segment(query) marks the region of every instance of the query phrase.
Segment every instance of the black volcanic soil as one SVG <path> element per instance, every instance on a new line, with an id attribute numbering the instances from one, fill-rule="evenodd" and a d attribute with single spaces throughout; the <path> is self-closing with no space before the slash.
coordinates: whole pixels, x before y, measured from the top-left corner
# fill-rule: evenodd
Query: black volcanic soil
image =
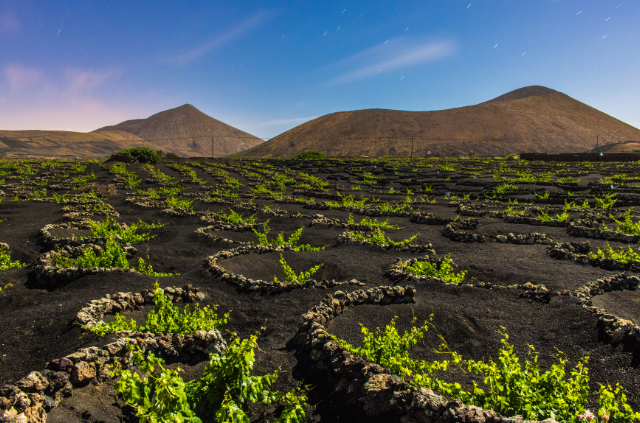
<path id="1" fill-rule="evenodd" d="M 119 222 L 161 221 L 167 226 L 150 231 L 158 237 L 137 246 L 139 252 L 158 272 L 177 272 L 180 276 L 155 278 L 133 273 L 86 276 L 54 289 L 42 289 L 31 267 L 0 272 L 0 384 L 13 383 L 34 370 L 43 370 L 47 361 L 68 355 L 81 348 L 112 342 L 112 336 L 102 339 L 86 334 L 73 322 L 77 312 L 89 301 L 121 291 L 136 292 L 151 288 L 157 279 L 161 286 L 194 285 L 207 295 L 202 304 L 218 305 L 218 312 L 232 311 L 227 329 L 245 338 L 266 326 L 260 337 L 255 369 L 258 374 L 281 370 L 276 388 L 289 390 L 302 381 L 314 386 L 309 395 L 308 422 L 399 422 L 400 416 L 367 416 L 352 398 L 334 392 L 324 375 L 312 366 L 307 356 L 287 346 L 299 328 L 299 316 L 320 302 L 332 289 L 299 289 L 277 294 L 240 292 L 220 278 L 211 276 L 204 259 L 219 251 L 233 248 L 238 245 L 213 241 L 194 232 L 207 224 L 196 217 L 171 217 L 158 209 L 145 209 L 124 201 L 131 190 L 121 190 L 107 201 L 120 213 Z M 407 329 L 413 315 L 422 321 L 434 314 L 434 325 L 452 349 L 473 360 L 496 356 L 500 345 L 499 329 L 505 327 L 522 360 L 531 344 L 539 351 L 541 368 L 547 369 L 558 349 L 567 355 L 571 368 L 583 355 L 588 357 L 593 392 L 600 383 L 621 383 L 626 389 L 631 407 L 640 410 L 640 374 L 638 353 L 608 343 L 596 327 L 597 317 L 581 308 L 573 296 L 556 296 L 548 303 L 530 302 L 517 296 L 519 291 L 486 289 L 430 282 L 417 285 L 416 304 L 353 307 L 329 323 L 328 331 L 356 345 L 362 341 L 359 323 L 369 328 L 384 327 L 396 315 L 399 330 Z M 499 285 L 536 283 L 553 290 L 573 290 L 590 281 L 615 274 L 611 271 L 548 257 L 545 245 L 453 242 L 441 234 L 444 225 L 426 225 L 411 223 L 408 218 L 392 217 L 388 221 L 403 228 L 386 234 L 397 241 L 419 233 L 418 243 L 432 243 L 438 255 L 450 254 L 461 270 L 467 270 L 467 282 L 484 281 Z M 308 226 L 311 220 L 255 214 L 260 223 L 268 219 L 272 237 L 281 231 L 287 237 L 300 226 L 305 226 L 300 243 L 327 247 L 320 252 L 285 252 L 283 256 L 296 272 L 324 263 L 314 278 L 343 281 L 355 278 L 371 287 L 391 284 L 385 272 L 398 256 L 405 259 L 421 255 L 354 244 L 336 244 L 343 229 L 322 225 Z M 29 263 L 48 250 L 38 243 L 38 232 L 45 224 L 62 222 L 62 204 L 30 201 L 12 202 L 9 194 L 0 205 L 0 241 L 10 244 L 13 259 Z M 117 396 L 110 382 L 74 390 L 74 395 L 49 413 L 48 422 L 132 422 L 138 420 Z M 252 278 L 269 279 L 283 276 L 276 253 L 237 256 L 219 263 L 229 271 Z M 509 224 L 499 219 L 481 218 L 476 233 L 493 234 L 544 232 L 563 242 L 581 242 L 587 239 L 570 237 L 563 228 Z M 594 304 L 622 317 L 638 322 L 638 293 L 622 291 L 594 297 Z M 432 351 L 440 344 L 434 330 L 412 351 L 416 358 L 442 359 Z M 349 212 L 304 209 L 301 205 L 277 204 L 280 209 L 347 219 Z M 455 217 L 455 207 L 449 207 L 438 192 L 438 204 L 416 206 L 437 216 Z M 199 377 L 204 367 L 203 361 L 180 364 L 186 380 Z M 254 233 L 219 231 L 214 234 L 238 241 L 256 241 Z M 195 210 L 227 211 L 228 206 L 196 202 L 192 203 Z M 95 164 L 92 168 L 103 184 L 114 177 Z M 247 180 L 232 170 L 230 174 L 246 184 L 239 192 L 248 193 Z M 265 421 L 258 408 L 251 421 Z M 361 287 L 347 285 L 339 289 L 350 292 Z M 363 191 L 363 195 L 379 198 L 384 196 Z M 185 192 L 200 192 L 195 184 Z M 468 376 L 460 375 L 460 382 L 469 383 Z M 322 168 L 315 176 L 327 179 Z M 127 316 L 142 317 L 148 310 Z M 603 242 L 590 239 L 592 245 L 601 246 Z M 162 171 L 168 174 L 172 171 L 161 165 Z M 400 201 L 403 196 L 386 196 Z M 256 204 L 274 204 L 256 200 Z"/>

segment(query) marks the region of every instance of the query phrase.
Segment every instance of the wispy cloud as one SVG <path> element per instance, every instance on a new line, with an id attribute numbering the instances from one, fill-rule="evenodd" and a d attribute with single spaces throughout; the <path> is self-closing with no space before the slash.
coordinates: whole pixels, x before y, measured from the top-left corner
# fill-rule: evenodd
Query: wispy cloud
<path id="1" fill-rule="evenodd" d="M 140 107 L 127 95 L 121 98 L 115 83 L 125 70 L 118 68 L 88 69 L 69 67 L 51 71 L 16 63 L 4 65 L 0 72 L 0 129 L 68 129 L 78 131 L 90 131 L 109 124 L 114 124 L 132 117 L 143 117 L 149 114 L 140 113 Z"/>
<path id="2" fill-rule="evenodd" d="M 4 76 L 9 90 L 15 92 L 37 84 L 43 79 L 44 72 L 36 68 L 15 64 L 10 64 L 5 66 L 4 71 Z"/>
<path id="3" fill-rule="evenodd" d="M 218 35 L 209 41 L 203 44 L 176 55 L 163 59 L 162 62 L 178 66 L 183 66 L 190 63 L 213 50 L 224 45 L 237 38 L 241 37 L 275 16 L 274 12 L 260 12 L 249 17 L 242 22 L 234 26 L 229 28 L 223 33 Z"/>
<path id="4" fill-rule="evenodd" d="M 327 68 L 340 69 L 348 66 L 351 69 L 330 80 L 328 85 L 338 85 L 370 77 L 387 71 L 400 69 L 423 63 L 432 62 L 453 55 L 457 50 L 456 44 L 452 41 L 421 42 L 403 37 L 385 43 L 360 52 L 332 64 Z"/>
<path id="5" fill-rule="evenodd" d="M 64 70 L 64 74 L 66 81 L 65 91 L 72 94 L 75 93 L 84 93 L 90 91 L 112 79 L 116 79 L 123 73 L 123 69 L 86 70 L 70 67 Z"/>
<path id="6" fill-rule="evenodd" d="M 16 34 L 21 32 L 22 26 L 21 22 L 18 18 L 13 12 L 9 10 L 4 11 L 0 12 L 0 33 Z"/>

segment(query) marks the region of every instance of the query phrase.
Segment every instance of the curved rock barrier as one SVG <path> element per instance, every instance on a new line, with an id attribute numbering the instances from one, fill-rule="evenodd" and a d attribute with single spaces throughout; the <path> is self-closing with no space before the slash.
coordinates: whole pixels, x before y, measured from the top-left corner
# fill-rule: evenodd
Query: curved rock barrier
<path id="1" fill-rule="evenodd" d="M 67 229 L 90 230 L 91 226 L 87 220 L 81 220 L 79 221 L 65 222 L 57 224 L 47 224 L 39 231 L 39 241 L 43 244 L 51 247 L 57 245 L 61 245 L 80 246 L 80 245 L 104 243 L 106 239 L 97 237 L 84 237 L 80 238 L 58 237 L 52 235 L 51 230 L 60 229 Z"/>
<path id="2" fill-rule="evenodd" d="M 547 249 L 547 254 L 554 259 L 563 260 L 572 260 L 578 263 L 602 268 L 606 270 L 628 270 L 640 272 L 640 262 L 636 261 L 622 262 L 616 260 L 597 257 L 595 258 L 589 257 L 588 254 L 592 249 L 588 241 L 581 243 L 555 243 L 550 245 Z"/>
<path id="3" fill-rule="evenodd" d="M 522 216 L 513 214 L 505 214 L 503 218 L 505 222 L 521 224 L 526 224 L 538 226 L 564 227 L 568 226 L 569 222 L 567 221 L 543 221 L 542 219 L 531 217 Z"/>
<path id="4" fill-rule="evenodd" d="M 574 293 L 582 307 L 596 314 L 599 319 L 598 323 L 608 337 L 611 343 L 618 344 L 628 340 L 633 341 L 637 347 L 640 343 L 640 326 L 628 320 L 619 317 L 604 310 L 593 306 L 592 297 L 616 290 L 638 290 L 640 283 L 640 279 L 636 276 L 630 276 L 623 273 L 620 273 L 615 275 L 594 281 L 586 284 L 575 290 Z"/>
<path id="5" fill-rule="evenodd" d="M 132 354 L 136 349 L 173 359 L 178 358 L 181 353 L 199 352 L 204 354 L 213 353 L 224 354 L 228 345 L 218 330 L 213 329 L 207 332 L 203 330 L 184 335 L 125 331 L 116 333 L 118 339 L 102 348 L 94 347 L 84 348 L 67 356 L 49 361 L 44 370 L 32 372 L 12 385 L 0 385 L 0 422 L 21 423 L 46 422 L 46 413 L 60 404 L 63 398 L 71 396 L 73 389 L 92 383 L 97 384 L 110 379 L 109 369 L 116 363 L 127 368 L 132 368 Z M 98 324 L 105 314 L 128 310 L 138 309 L 145 305 L 153 303 L 153 289 L 138 293 L 127 293 L 121 292 L 91 301 L 77 315 L 76 319 L 79 323 L 89 326 Z M 190 285 L 182 287 L 168 287 L 163 290 L 173 302 L 191 302 L 204 299 L 204 295 Z"/>
<path id="6" fill-rule="evenodd" d="M 95 267 L 91 268 L 73 267 L 64 268 L 56 264 L 56 258 L 60 256 L 75 258 L 79 257 L 86 249 L 93 249 L 96 254 L 99 254 L 102 250 L 101 244 L 105 241 L 99 240 L 97 244 L 82 244 L 75 246 L 67 245 L 56 251 L 50 251 L 39 256 L 34 263 L 34 268 L 39 281 L 42 285 L 50 287 L 63 283 L 68 282 L 85 275 L 111 272 L 120 273 L 124 273 L 128 272 L 137 273 L 136 269 L 108 268 L 103 268 Z M 138 250 L 128 243 L 122 246 L 128 258 L 134 257 Z"/>
<path id="7" fill-rule="evenodd" d="M 253 245 L 249 246 L 243 246 L 230 250 L 221 251 L 206 259 L 207 264 L 214 275 L 219 276 L 224 280 L 242 290 L 268 292 L 283 292 L 307 287 L 324 289 L 347 284 L 363 286 L 366 284 L 355 279 L 348 281 L 323 280 L 321 281 L 310 279 L 301 284 L 295 283 L 286 283 L 247 278 L 243 275 L 231 273 L 218 264 L 218 260 L 231 258 L 237 256 L 247 254 L 261 254 L 273 252 L 294 251 L 293 247 L 288 245 L 280 246 L 270 246 Z"/>
<path id="8" fill-rule="evenodd" d="M 445 226 L 441 234 L 453 241 L 460 242 L 491 242 L 510 243 L 522 245 L 527 244 L 550 244 L 554 242 L 553 238 L 547 234 L 541 233 L 517 234 L 509 233 L 506 235 L 485 235 L 456 230 L 455 222 Z"/>
<path id="9" fill-rule="evenodd" d="M 567 233 L 572 236 L 579 237 L 583 237 L 600 239 L 609 240 L 627 243 L 636 243 L 640 242 L 640 234 L 626 234 L 616 231 L 603 229 L 602 227 L 593 227 L 583 226 L 576 222 L 571 222 L 567 227 Z"/>
<path id="10" fill-rule="evenodd" d="M 548 303 L 553 296 L 564 295 L 571 295 L 571 290 L 554 291 L 547 289 L 543 284 L 534 284 L 530 282 L 523 284 L 516 284 L 505 286 L 492 284 L 485 282 L 479 282 L 472 284 L 459 284 L 459 286 L 466 286 L 480 288 L 497 290 L 506 289 L 522 291 L 518 295 L 518 297 L 533 301 Z M 439 258 L 434 256 L 426 255 L 424 257 L 414 258 L 407 260 L 403 260 L 398 257 L 395 262 L 391 265 L 386 274 L 394 283 L 401 282 L 426 282 L 433 281 L 441 283 L 447 283 L 440 279 L 432 276 L 417 276 L 405 270 L 405 267 L 413 264 L 418 261 L 427 261 L 438 265 L 443 261 L 444 257 Z"/>
<path id="11" fill-rule="evenodd" d="M 414 302 L 415 288 L 410 285 L 405 287 L 395 286 L 384 286 L 347 293 L 339 291 L 329 295 L 319 304 L 300 317 L 302 325 L 293 341 L 298 348 L 307 353 L 317 369 L 326 372 L 335 385 L 335 392 L 351 394 L 361 403 L 366 415 L 375 415 L 385 412 L 393 412 L 403 416 L 402 421 L 408 423 L 430 422 L 499 423 L 523 423 L 522 417 L 518 416 L 507 418 L 493 411 L 465 405 L 459 400 L 449 400 L 434 393 L 431 389 L 413 387 L 396 376 L 388 369 L 365 360 L 349 352 L 332 339 L 325 326 L 334 318 L 345 311 L 350 307 L 363 304 L 377 304 L 382 305 Z M 544 423 L 555 423 L 555 420 L 548 419 Z"/>
<path id="12" fill-rule="evenodd" d="M 422 253 L 435 254 L 435 250 L 431 243 L 424 245 L 425 244 L 418 245 L 412 244 L 400 246 L 384 245 L 376 244 L 372 242 L 357 239 L 349 232 L 345 232 L 338 236 L 338 244 L 353 243 L 361 245 L 368 245 L 380 248 L 386 250 L 391 250 L 416 253 Z M 366 236 L 371 234 L 369 232 L 360 231 L 359 233 Z"/>

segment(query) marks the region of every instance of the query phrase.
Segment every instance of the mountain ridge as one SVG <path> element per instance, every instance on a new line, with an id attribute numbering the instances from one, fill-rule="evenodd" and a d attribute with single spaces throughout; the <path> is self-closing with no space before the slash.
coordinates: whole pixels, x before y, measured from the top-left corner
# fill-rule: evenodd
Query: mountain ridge
<path id="1" fill-rule="evenodd" d="M 632 139 L 640 140 L 640 130 L 560 92 L 543 86 L 529 86 L 520 88 L 479 104 L 437 111 L 411 111 L 372 109 L 338 112 L 325 115 L 295 127 L 260 145 L 233 155 L 238 158 L 267 157 L 289 157 L 306 150 L 316 150 L 333 156 L 394 156 L 409 157 L 413 148 L 413 157 L 424 157 L 430 154 L 454 155 L 472 152 L 480 155 L 497 156 L 523 152 L 571 153 L 587 151 L 595 147 L 597 135 L 601 143 L 615 143 Z"/>

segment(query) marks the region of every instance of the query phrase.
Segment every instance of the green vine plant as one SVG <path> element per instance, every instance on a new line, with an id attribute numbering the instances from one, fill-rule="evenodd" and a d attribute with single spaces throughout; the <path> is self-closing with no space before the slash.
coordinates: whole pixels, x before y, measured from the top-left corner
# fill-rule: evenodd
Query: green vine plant
<path id="1" fill-rule="evenodd" d="M 306 417 L 308 387 L 300 386 L 288 392 L 273 391 L 271 388 L 278 378 L 278 371 L 262 376 L 252 375 L 259 332 L 245 340 L 235 336 L 224 355 L 211 354 L 203 375 L 198 379 L 186 383 L 179 374 L 179 370 L 168 369 L 164 367 L 165 362 L 152 353 L 144 354 L 139 350 L 133 353 L 133 362 L 140 367 L 140 371 L 136 372 L 118 367 L 112 372 L 112 376 L 120 377 L 114 387 L 122 396 L 125 402 L 136 409 L 137 415 L 142 422 L 169 422 L 202 423 L 204 418 L 221 423 L 246 423 L 250 421 L 247 414 L 250 404 L 259 402 L 267 406 L 272 405 L 280 406 L 279 416 L 272 423 L 303 423 Z"/>
<path id="2" fill-rule="evenodd" d="M 324 203 L 331 208 L 337 208 L 360 207 L 365 207 L 366 201 L 367 203 L 367 198 L 362 197 L 357 201 L 352 195 L 346 196 L 341 195 L 343 194 L 337 193 L 340 198 L 340 202 L 334 201 L 328 201 Z"/>
<path id="3" fill-rule="evenodd" d="M 134 318 L 128 322 L 120 313 L 116 313 L 113 322 L 89 326 L 84 325 L 82 328 L 98 336 L 103 336 L 108 333 L 131 330 L 132 331 L 172 334 L 190 334 L 200 330 L 209 331 L 213 329 L 221 330 L 228 322 L 230 311 L 220 317 L 216 313 L 218 305 L 201 307 L 196 303 L 192 310 L 188 303 L 182 311 L 170 300 L 156 282 L 154 286 L 154 295 L 153 300 L 155 307 L 148 315 L 143 326 L 138 326 Z"/>
<path id="4" fill-rule="evenodd" d="M 0 294 L 4 294 L 4 292 L 5 290 L 14 286 L 12 283 L 6 283 L 4 287 L 0 287 Z"/>
<path id="5" fill-rule="evenodd" d="M 347 222 L 350 225 L 355 225 L 366 229 L 370 229 L 379 228 L 383 230 L 397 230 L 401 229 L 401 227 L 389 223 L 388 220 L 379 223 L 377 219 L 368 218 L 368 216 L 364 216 L 360 222 L 355 221 L 352 213 L 350 213 Z"/>
<path id="6" fill-rule="evenodd" d="M 229 223 L 241 225 L 250 225 L 255 224 L 256 219 L 254 214 L 250 217 L 244 218 L 238 213 L 231 209 L 229 209 L 230 213 L 229 214 L 225 214 L 221 212 L 214 214 L 216 217 Z"/>
<path id="7" fill-rule="evenodd" d="M 115 268 L 130 269 L 124 249 L 115 239 L 108 238 L 100 253 L 96 253 L 93 248 L 88 248 L 82 251 L 81 255 L 76 258 L 71 258 L 60 255 L 55 255 L 55 264 L 63 268 L 77 267 L 78 268 L 91 268 L 95 267 L 102 268 Z"/>
<path id="8" fill-rule="evenodd" d="M 634 223 L 631 217 L 631 213 L 633 212 L 633 208 L 629 208 L 624 212 L 623 216 L 624 220 L 622 221 L 617 220 L 611 213 L 609 216 L 614 222 L 619 225 L 616 229 L 616 231 L 626 234 L 640 234 L 640 221 Z M 612 230 L 605 226 L 603 227 L 607 230 Z"/>
<path id="9" fill-rule="evenodd" d="M 566 211 L 561 214 L 556 214 L 556 218 L 555 219 L 551 216 L 549 216 L 547 211 L 543 211 L 536 215 L 542 222 L 550 222 L 554 221 L 563 222 L 568 220 L 569 215 L 570 214 Z"/>
<path id="10" fill-rule="evenodd" d="M 285 283 L 289 284 L 293 284 L 304 285 L 306 281 L 310 279 L 312 275 L 316 273 L 324 264 L 322 263 L 313 267 L 305 272 L 301 272 L 298 276 L 295 272 L 288 264 L 285 260 L 281 253 L 280 255 L 280 263 L 285 276 L 284 282 L 279 280 L 274 275 L 274 282 L 280 284 Z"/>
<path id="11" fill-rule="evenodd" d="M 414 240 L 418 237 L 419 234 L 414 235 L 406 239 L 399 241 L 393 241 L 392 239 L 385 237 L 384 231 L 379 227 L 374 229 L 368 234 L 364 234 L 356 232 L 347 231 L 352 237 L 360 241 L 370 242 L 377 245 L 388 247 L 399 247 L 410 244 Z"/>
<path id="12" fill-rule="evenodd" d="M 298 245 L 299 240 L 304 229 L 304 227 L 297 229 L 286 241 L 282 232 L 277 235 L 275 239 L 269 240 L 268 235 L 270 231 L 267 220 L 263 225 L 263 232 L 259 232 L 254 228 L 251 229 L 258 238 L 259 245 L 266 246 L 272 245 L 273 246 L 280 246 L 289 245 L 297 252 L 307 252 L 320 251 L 325 249 L 325 246 L 319 247 L 313 247 L 309 244 L 302 245 Z"/>
<path id="13" fill-rule="evenodd" d="M 596 203 L 595 208 L 599 209 L 608 210 L 612 209 L 616 202 L 617 202 L 615 193 L 610 193 L 612 194 L 604 194 L 603 197 L 597 198 L 599 197 L 594 197 L 596 201 Z"/>
<path id="14" fill-rule="evenodd" d="M 141 179 L 138 179 L 136 174 L 129 173 L 124 177 L 123 178 L 123 183 L 125 187 L 129 189 L 133 189 L 139 185 L 142 181 Z"/>
<path id="15" fill-rule="evenodd" d="M 540 199 L 548 199 L 550 195 L 549 191 L 545 191 L 545 193 L 541 195 L 537 193 L 534 192 L 535 196 Z"/>
<path id="16" fill-rule="evenodd" d="M 433 389 L 450 399 L 460 399 L 463 403 L 494 411 L 506 416 L 521 415 L 524 419 L 541 421 L 550 418 L 562 423 L 584 422 L 584 416 L 595 416 L 586 408 L 590 393 L 587 363 L 588 357 L 581 358 L 567 376 L 566 365 L 568 361 L 560 351 L 555 357 L 555 361 L 546 372 L 542 372 L 538 364 L 538 355 L 533 346 L 529 344 L 529 353 L 523 360 L 517 356 L 504 327 L 499 330 L 502 346 L 497 355 L 497 363 L 491 358 L 480 361 L 464 360 L 460 354 L 450 350 L 444 338 L 439 334 L 442 344 L 435 352 L 451 356 L 451 360 L 435 361 L 414 360 L 409 356 L 410 348 L 419 343 L 432 325 L 433 315 L 418 328 L 414 316 L 411 329 L 400 335 L 395 325 L 395 318 L 383 330 L 378 328 L 373 332 L 361 325 L 364 338 L 362 347 L 355 347 L 342 339 L 332 338 L 349 351 L 386 368 L 413 386 Z M 604 417 L 611 423 L 628 423 L 640 419 L 640 413 L 635 413 L 628 404 L 622 386 L 601 385 L 598 392 L 599 416 Z M 480 375 L 481 384 L 473 380 L 473 389 L 465 390 L 460 383 L 444 381 L 438 377 L 442 372 L 451 376 L 454 368 Z"/>
<path id="17" fill-rule="evenodd" d="M 640 250 L 636 250 L 634 251 L 632 247 L 628 245 L 628 250 L 625 251 L 624 247 L 620 247 L 615 249 L 610 246 L 608 242 L 605 242 L 604 249 L 598 248 L 597 253 L 589 252 L 588 254 L 589 258 L 594 259 L 598 258 L 603 259 L 611 259 L 623 263 L 640 262 Z"/>
<path id="18" fill-rule="evenodd" d="M 175 208 L 179 208 L 188 209 L 190 208 L 193 201 L 183 200 L 177 197 L 171 196 L 166 199 L 166 204 L 168 207 Z"/>
<path id="19" fill-rule="evenodd" d="M 19 262 L 19 260 L 11 261 L 10 251 L 3 247 L 0 247 L 0 271 L 7 270 L 15 268 L 20 268 L 28 266 L 28 264 Z"/>
<path id="20" fill-rule="evenodd" d="M 453 266 L 456 266 L 451 259 L 449 255 L 445 256 L 440 263 L 434 263 L 426 261 L 417 261 L 410 265 L 405 265 L 403 266 L 407 271 L 416 276 L 425 276 L 434 277 L 441 280 L 446 283 L 451 284 L 459 284 L 463 282 L 467 271 L 461 271 L 457 273 L 455 272 Z"/>
<path id="21" fill-rule="evenodd" d="M 139 258 L 137 267 L 135 268 L 138 272 L 147 276 L 158 277 L 165 277 L 178 276 L 180 273 L 166 273 L 158 272 L 154 271 L 151 264 L 145 264 L 144 258 Z M 149 259 L 149 256 L 146 257 Z"/>
<path id="22" fill-rule="evenodd" d="M 166 225 L 162 223 L 148 223 L 141 220 L 135 223 L 128 225 L 124 223 L 118 223 L 113 217 L 106 217 L 101 223 L 87 218 L 87 221 L 91 227 L 92 235 L 94 237 L 107 238 L 113 238 L 118 237 L 121 243 L 137 243 L 149 241 L 157 235 L 145 234 L 139 234 L 138 231 L 152 229 L 161 228 Z"/>

